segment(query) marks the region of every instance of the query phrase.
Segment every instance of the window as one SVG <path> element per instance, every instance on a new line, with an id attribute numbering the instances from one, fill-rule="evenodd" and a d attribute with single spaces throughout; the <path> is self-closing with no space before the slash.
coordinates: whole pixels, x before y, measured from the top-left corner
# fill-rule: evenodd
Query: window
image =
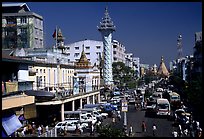
<path id="1" fill-rule="evenodd" d="M 38 73 L 38 69 L 36 69 L 37 74 Z"/>
<path id="2" fill-rule="evenodd" d="M 116 54 L 116 51 L 113 51 L 113 54 Z"/>
<path id="3" fill-rule="evenodd" d="M 46 86 L 46 77 L 44 75 L 44 86 Z"/>
<path id="4" fill-rule="evenodd" d="M 79 50 L 79 47 L 75 47 L 75 50 Z"/>
<path id="5" fill-rule="evenodd" d="M 117 45 L 113 45 L 113 48 L 117 48 Z"/>
<path id="6" fill-rule="evenodd" d="M 90 53 L 85 53 L 86 55 L 90 55 Z"/>
<path id="7" fill-rule="evenodd" d="M 67 53 L 68 56 L 70 56 L 70 53 Z"/>
<path id="8" fill-rule="evenodd" d="M 79 53 L 75 53 L 74 56 L 74 57 L 78 57 L 79 55 Z"/>
<path id="9" fill-rule="evenodd" d="M 87 49 L 90 49 L 90 47 L 88 46 L 84 47 Z"/>
<path id="10" fill-rule="evenodd" d="M 67 47 L 67 50 L 70 50 L 70 47 Z"/>
<path id="11" fill-rule="evenodd" d="M 20 29 L 21 33 L 24 33 L 22 34 L 26 33 L 26 28 L 22 28 Z"/>
<path id="12" fill-rule="evenodd" d="M 21 20 L 21 24 L 26 23 L 26 17 L 22 17 Z"/>
<path id="13" fill-rule="evenodd" d="M 100 49 L 102 47 L 100 46 L 96 46 L 97 49 Z"/>
<path id="14" fill-rule="evenodd" d="M 44 72 L 45 74 L 45 70 L 44 68 Z"/>
<path id="15" fill-rule="evenodd" d="M 42 73 L 42 69 L 40 69 L 40 73 Z"/>

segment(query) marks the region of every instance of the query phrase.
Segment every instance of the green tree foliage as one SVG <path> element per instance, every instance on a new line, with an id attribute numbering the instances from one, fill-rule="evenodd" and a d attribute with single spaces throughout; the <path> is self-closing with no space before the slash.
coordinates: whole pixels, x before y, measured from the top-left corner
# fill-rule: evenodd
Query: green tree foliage
<path id="1" fill-rule="evenodd" d="M 125 136 L 121 129 L 114 128 L 109 124 L 107 125 L 103 125 L 98 128 L 99 137 L 125 137 Z"/>
<path id="2" fill-rule="evenodd" d="M 130 67 L 124 66 L 126 65 L 122 62 L 115 62 L 112 64 L 113 70 L 113 80 L 117 82 L 118 82 L 119 86 L 123 86 L 125 85 L 130 88 L 134 88 L 136 85 L 135 78 L 136 80 L 135 75 L 134 69 L 133 71 Z"/>

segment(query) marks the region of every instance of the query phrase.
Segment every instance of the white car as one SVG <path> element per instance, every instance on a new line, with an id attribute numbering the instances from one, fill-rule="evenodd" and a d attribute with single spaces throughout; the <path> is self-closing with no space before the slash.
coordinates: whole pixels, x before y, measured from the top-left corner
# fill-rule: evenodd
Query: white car
<path id="1" fill-rule="evenodd" d="M 55 127 L 57 130 L 57 132 L 60 132 L 60 130 L 64 131 L 63 130 L 71 131 L 72 132 L 76 130 L 76 127 L 78 123 L 79 122 L 73 121 L 70 120 L 70 121 L 59 122 Z M 81 129 L 83 128 L 82 125 L 79 125 L 78 128 Z"/>
<path id="2" fill-rule="evenodd" d="M 107 113 L 104 112 L 100 113 L 103 118 L 106 119 L 108 117 L 108 113 Z"/>

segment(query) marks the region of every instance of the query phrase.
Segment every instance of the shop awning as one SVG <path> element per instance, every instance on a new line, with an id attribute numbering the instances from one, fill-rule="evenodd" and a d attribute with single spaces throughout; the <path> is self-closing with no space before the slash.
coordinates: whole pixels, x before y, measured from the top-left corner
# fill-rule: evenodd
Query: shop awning
<path id="1" fill-rule="evenodd" d="M 15 132 L 17 130 L 22 127 L 22 125 L 18 118 L 18 117 L 14 114 L 6 117 L 4 117 L 2 119 L 2 125 L 8 136 Z"/>

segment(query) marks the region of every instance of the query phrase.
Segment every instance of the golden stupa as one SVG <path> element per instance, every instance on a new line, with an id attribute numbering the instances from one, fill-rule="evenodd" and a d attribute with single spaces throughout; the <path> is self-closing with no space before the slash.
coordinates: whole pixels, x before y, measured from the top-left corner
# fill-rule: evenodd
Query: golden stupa
<path id="1" fill-rule="evenodd" d="M 78 68 L 90 68 L 91 66 L 91 64 L 87 58 L 85 52 L 84 51 L 84 47 L 83 45 L 83 49 L 81 55 L 81 56 L 78 62 L 75 63 L 75 66 Z"/>
<path id="2" fill-rule="evenodd" d="M 169 75 L 169 73 L 165 65 L 164 60 L 162 55 L 161 60 L 158 70 L 157 74 L 163 77 L 168 77 Z"/>

